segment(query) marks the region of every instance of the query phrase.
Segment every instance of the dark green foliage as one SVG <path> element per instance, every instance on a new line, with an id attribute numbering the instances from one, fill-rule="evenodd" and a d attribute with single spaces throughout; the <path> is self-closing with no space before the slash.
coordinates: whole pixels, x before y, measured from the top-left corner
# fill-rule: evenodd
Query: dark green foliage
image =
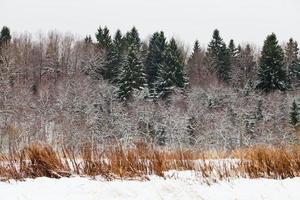
<path id="1" fill-rule="evenodd" d="M 91 44 L 92 43 L 92 39 L 90 35 L 87 35 L 84 40 L 85 43 L 87 44 Z"/>
<path id="2" fill-rule="evenodd" d="M 119 84 L 118 97 L 121 101 L 128 101 L 128 100 L 133 98 L 134 91 L 142 90 L 145 88 L 146 84 L 144 69 L 143 63 L 141 58 L 140 51 L 138 47 L 134 45 L 131 45 L 128 50 L 128 54 L 125 61 L 124 66 L 122 69 L 120 76 Z"/>
<path id="3" fill-rule="evenodd" d="M 242 49 L 241 45 L 239 44 L 237 48 L 237 54 L 239 55 L 241 53 Z M 250 45 L 248 44 L 246 45 L 250 47 Z"/>
<path id="4" fill-rule="evenodd" d="M 158 98 L 166 99 L 168 97 L 172 94 L 175 87 L 174 84 L 174 71 L 171 71 L 171 66 L 166 65 L 162 64 L 164 65 L 160 65 L 158 76 L 159 77 L 157 83 L 156 94 Z M 165 53 L 167 54 L 169 53 Z M 169 55 L 165 55 L 167 56 Z"/>
<path id="5" fill-rule="evenodd" d="M 108 80 L 112 83 L 116 83 L 118 78 L 119 70 L 122 66 L 123 62 L 123 49 L 124 47 L 122 34 L 121 34 L 120 30 L 117 31 L 114 37 L 113 42 L 112 40 L 109 31 L 106 27 L 102 30 L 100 26 L 96 35 L 96 37 L 98 42 L 98 46 L 101 50 L 105 50 L 102 52 L 104 53 L 105 61 L 102 66 L 98 66 L 97 73 L 101 75 L 104 80 Z"/>
<path id="6" fill-rule="evenodd" d="M 158 32 L 154 33 L 150 40 L 149 44 L 148 53 L 145 64 L 147 77 L 147 82 L 151 93 L 154 93 L 155 89 L 154 86 L 157 80 L 158 72 L 159 67 L 164 64 L 164 54 L 163 56 L 166 46 L 166 39 L 164 35 L 164 32 Z"/>
<path id="7" fill-rule="evenodd" d="M 102 49 L 106 50 L 111 47 L 112 43 L 112 41 L 109 30 L 107 27 L 104 27 L 103 29 L 100 27 L 99 27 L 96 34 L 97 43 L 99 48 Z"/>
<path id="8" fill-rule="evenodd" d="M 109 49 L 107 51 L 106 62 L 104 67 L 106 72 L 104 77 L 112 83 L 117 83 L 119 78 L 118 76 L 124 62 L 123 53 L 124 55 L 124 49 L 123 38 L 121 33 L 119 29 L 115 34 L 114 38 L 113 43 Z"/>
<path id="9" fill-rule="evenodd" d="M 299 52 L 298 43 L 291 38 L 287 44 L 287 45 L 285 49 L 285 69 L 287 74 L 289 85 L 290 83 L 293 87 L 298 86 L 299 86 L 300 80 L 300 60 L 298 56 Z"/>
<path id="10" fill-rule="evenodd" d="M 194 67 L 199 65 L 198 61 L 197 59 L 201 51 L 200 44 L 199 46 L 199 42 L 197 39 L 194 44 L 193 51 L 191 55 L 188 60 L 188 63 L 189 69 L 192 73 L 192 70 Z"/>
<path id="11" fill-rule="evenodd" d="M 296 102 L 295 99 L 292 104 L 292 105 L 290 113 L 290 124 L 293 124 L 291 125 L 296 126 L 300 121 L 299 111 L 300 111 L 299 107 Z"/>
<path id="12" fill-rule="evenodd" d="M 192 54 L 189 59 L 189 62 L 191 62 L 198 56 L 201 51 L 200 44 L 199 46 L 199 42 L 197 39 L 194 44 L 193 50 Z"/>
<path id="13" fill-rule="evenodd" d="M 114 36 L 113 43 L 113 44 L 117 49 L 119 52 L 123 52 L 124 50 L 124 39 L 120 30 L 117 30 Z"/>
<path id="14" fill-rule="evenodd" d="M 239 54 L 238 54 L 240 49 L 236 48 L 235 44 L 233 39 L 231 39 L 229 43 L 228 48 L 230 64 L 230 68 L 235 74 L 231 74 L 230 77 L 231 75 L 230 79 L 231 77 L 231 84 L 232 82 L 233 86 L 236 86 L 236 84 L 234 80 L 235 77 L 234 76 L 236 73 L 237 71 L 236 70 L 238 62 L 237 63 L 238 59 L 237 58 Z"/>
<path id="15" fill-rule="evenodd" d="M 170 44 L 168 44 L 164 54 L 164 60 L 163 64 L 159 66 L 158 76 L 157 87 L 157 91 L 158 97 L 165 99 L 171 95 L 175 87 L 182 88 L 186 87 L 187 81 L 184 74 L 184 61 L 180 51 L 177 46 L 176 41 L 172 38 L 170 42 Z"/>
<path id="16" fill-rule="evenodd" d="M 7 43 L 9 43 L 11 39 L 10 29 L 8 27 L 4 26 L 3 27 L 1 31 L 0 38 L 0 43 L 1 45 Z"/>
<path id="17" fill-rule="evenodd" d="M 225 82 L 229 82 L 230 78 L 230 74 L 231 70 L 230 65 L 230 53 L 226 46 L 226 44 L 224 43 L 222 38 L 221 38 L 218 30 L 215 30 L 213 34 L 213 38 L 209 44 L 208 47 L 207 52 L 207 56 L 209 64 L 211 67 L 216 73 L 219 79 Z"/>
<path id="18" fill-rule="evenodd" d="M 241 48 L 239 45 L 239 48 L 236 48 L 235 44 L 233 39 L 231 39 L 229 43 L 228 48 L 231 58 L 235 58 L 236 57 L 238 53 Z"/>
<path id="19" fill-rule="evenodd" d="M 166 57 L 165 62 L 165 63 L 169 63 L 170 65 L 174 65 L 175 71 L 175 86 L 180 88 L 184 88 L 187 84 L 188 83 L 186 77 L 185 78 L 184 67 L 185 65 L 183 55 L 182 57 L 182 52 L 179 50 L 175 40 L 172 38 L 169 45 L 172 55 L 172 57 Z"/>
<path id="20" fill-rule="evenodd" d="M 118 82 L 118 78 L 119 72 L 122 67 L 123 61 L 123 55 L 119 48 L 117 46 L 113 45 L 109 50 L 107 54 L 107 57 L 105 67 L 106 70 L 105 79 L 109 80 L 112 83 L 116 83 Z"/>
<path id="21" fill-rule="evenodd" d="M 258 76 L 259 82 L 257 86 L 257 88 L 265 92 L 271 92 L 269 91 L 279 90 L 283 91 L 287 89 L 288 85 L 286 73 L 284 69 L 283 70 L 284 62 L 284 56 L 282 48 L 278 45 L 278 42 L 275 34 L 273 32 L 272 34 L 268 36 L 264 43 L 263 49 L 261 54 L 261 58 L 260 60 Z"/>
<path id="22" fill-rule="evenodd" d="M 131 30 L 132 31 L 127 32 L 125 38 L 125 44 L 126 48 L 128 48 L 133 45 L 140 48 L 141 46 L 141 42 L 138 31 L 137 30 L 134 26 Z"/>
<path id="23" fill-rule="evenodd" d="M 199 43 L 199 42 L 197 39 L 194 44 L 193 51 L 193 55 L 196 54 L 198 54 L 201 50 Z"/>
<path id="24" fill-rule="evenodd" d="M 0 34 L 0 64 L 1 64 L 5 61 L 2 59 L 2 55 L 5 54 L 3 51 L 7 46 L 10 42 L 11 40 L 10 29 L 8 27 L 4 26 L 1 31 Z"/>
<path id="25" fill-rule="evenodd" d="M 295 85 L 296 87 L 300 87 L 300 61 L 298 61 L 297 65 L 295 65 L 292 71 L 293 76 L 292 76 L 295 80 Z"/>

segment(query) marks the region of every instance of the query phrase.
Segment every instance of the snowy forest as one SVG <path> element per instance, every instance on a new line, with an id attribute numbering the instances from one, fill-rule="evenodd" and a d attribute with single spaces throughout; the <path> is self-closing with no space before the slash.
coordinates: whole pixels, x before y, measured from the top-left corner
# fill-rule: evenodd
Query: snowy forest
<path id="1" fill-rule="evenodd" d="M 224 41 L 220 30 L 214 30 L 210 41 L 195 41 L 194 46 L 190 48 L 185 44 L 173 38 L 168 39 L 163 31 L 153 33 L 149 39 L 143 41 L 139 35 L 139 31 L 134 27 L 126 33 L 119 31 L 112 33 L 107 27 L 101 26 L 95 31 L 95 35 L 88 35 L 84 38 L 79 38 L 71 34 L 62 34 L 54 31 L 34 37 L 29 33 L 15 33 L 5 26 L 1 29 L 0 38 L 0 152 L 11 152 L 37 141 L 47 142 L 54 147 L 61 145 L 76 148 L 79 144 L 98 145 L 109 145 L 118 142 L 128 146 L 141 139 L 147 143 L 168 148 L 176 148 L 180 147 L 206 150 L 211 149 L 228 150 L 260 144 L 297 144 L 300 131 L 300 107 L 300 59 L 297 41 L 287 38 L 287 42 L 279 42 L 274 32 L 266 36 L 264 44 L 236 44 L 234 40 Z M 203 47 L 202 42 L 209 44 Z"/>

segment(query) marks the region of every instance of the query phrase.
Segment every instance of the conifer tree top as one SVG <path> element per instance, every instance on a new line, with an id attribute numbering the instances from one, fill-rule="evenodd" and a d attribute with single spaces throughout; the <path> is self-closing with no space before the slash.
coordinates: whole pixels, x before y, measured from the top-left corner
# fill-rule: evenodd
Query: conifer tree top
<path id="1" fill-rule="evenodd" d="M 133 27 L 128 33 L 127 31 L 126 37 L 126 41 L 127 39 L 128 46 L 134 45 L 140 47 L 141 45 L 141 40 L 139 36 L 139 34 L 136 28 L 137 27 Z"/>
<path id="2" fill-rule="evenodd" d="M 270 92 L 270 91 L 278 89 L 282 91 L 286 90 L 288 86 L 287 80 L 286 73 L 283 69 L 284 54 L 282 49 L 278 44 L 277 38 L 275 34 L 273 32 L 271 35 L 267 36 L 266 40 L 264 41 L 264 45 L 261 53 L 260 66 L 259 72 L 258 75 L 259 79 L 259 83 L 256 87 L 266 92 Z"/>
<path id="3" fill-rule="evenodd" d="M 9 42 L 11 39 L 10 29 L 6 26 L 3 26 L 2 30 L 1 31 L 0 38 L 0 42 Z"/>
<path id="4" fill-rule="evenodd" d="M 102 30 L 101 25 L 98 29 L 96 34 L 95 34 L 98 44 L 100 48 L 104 48 L 106 49 L 110 47 L 111 47 L 112 43 L 112 40 L 110 34 L 110 33 L 109 29 L 105 26 Z"/>
<path id="5" fill-rule="evenodd" d="M 195 53 L 199 53 L 201 50 L 199 43 L 199 42 L 197 39 L 194 44 L 193 51 Z"/>

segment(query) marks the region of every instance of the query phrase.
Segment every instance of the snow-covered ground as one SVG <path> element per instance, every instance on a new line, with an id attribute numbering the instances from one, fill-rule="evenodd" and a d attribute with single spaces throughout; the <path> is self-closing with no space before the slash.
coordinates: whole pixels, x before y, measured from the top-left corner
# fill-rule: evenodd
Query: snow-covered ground
<path id="1" fill-rule="evenodd" d="M 117 180 L 108 182 L 99 180 L 92 180 L 88 178 L 74 177 L 70 178 L 54 179 L 45 178 L 29 179 L 23 182 L 10 181 L 10 183 L 0 182 L 0 199 L 3 200 L 91 200 L 181 200 L 271 200 L 300 200 L 300 178 L 296 178 L 283 180 L 259 179 L 234 179 L 230 181 L 222 181 L 208 185 L 204 183 L 192 172 L 168 172 L 168 178 L 165 179 L 154 176 L 150 176 L 150 181 L 127 181 Z"/>

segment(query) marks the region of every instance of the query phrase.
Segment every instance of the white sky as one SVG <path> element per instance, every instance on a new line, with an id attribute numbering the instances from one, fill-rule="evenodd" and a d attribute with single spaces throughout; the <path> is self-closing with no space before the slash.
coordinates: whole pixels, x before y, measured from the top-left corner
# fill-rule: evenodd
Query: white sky
<path id="1" fill-rule="evenodd" d="M 147 38 L 154 32 L 158 30 L 164 30 L 169 37 L 173 36 L 184 41 L 188 44 L 192 44 L 195 39 L 199 39 L 202 44 L 207 44 L 211 38 L 212 32 L 215 28 L 219 29 L 223 37 L 227 42 L 232 38 L 239 42 L 246 42 L 254 43 L 260 46 L 268 33 L 275 32 L 281 42 L 288 40 L 291 36 L 300 42 L 300 0 L 0 0 L 0 26 L 5 25 L 9 26 L 13 32 L 20 32 L 27 31 L 31 33 L 44 32 L 55 29 L 61 32 L 70 32 L 75 33 L 81 36 L 88 34 L 94 35 L 99 25 L 107 25 L 113 33 L 119 27 L 124 33 L 134 25 L 137 27 L 142 38 Z"/>

